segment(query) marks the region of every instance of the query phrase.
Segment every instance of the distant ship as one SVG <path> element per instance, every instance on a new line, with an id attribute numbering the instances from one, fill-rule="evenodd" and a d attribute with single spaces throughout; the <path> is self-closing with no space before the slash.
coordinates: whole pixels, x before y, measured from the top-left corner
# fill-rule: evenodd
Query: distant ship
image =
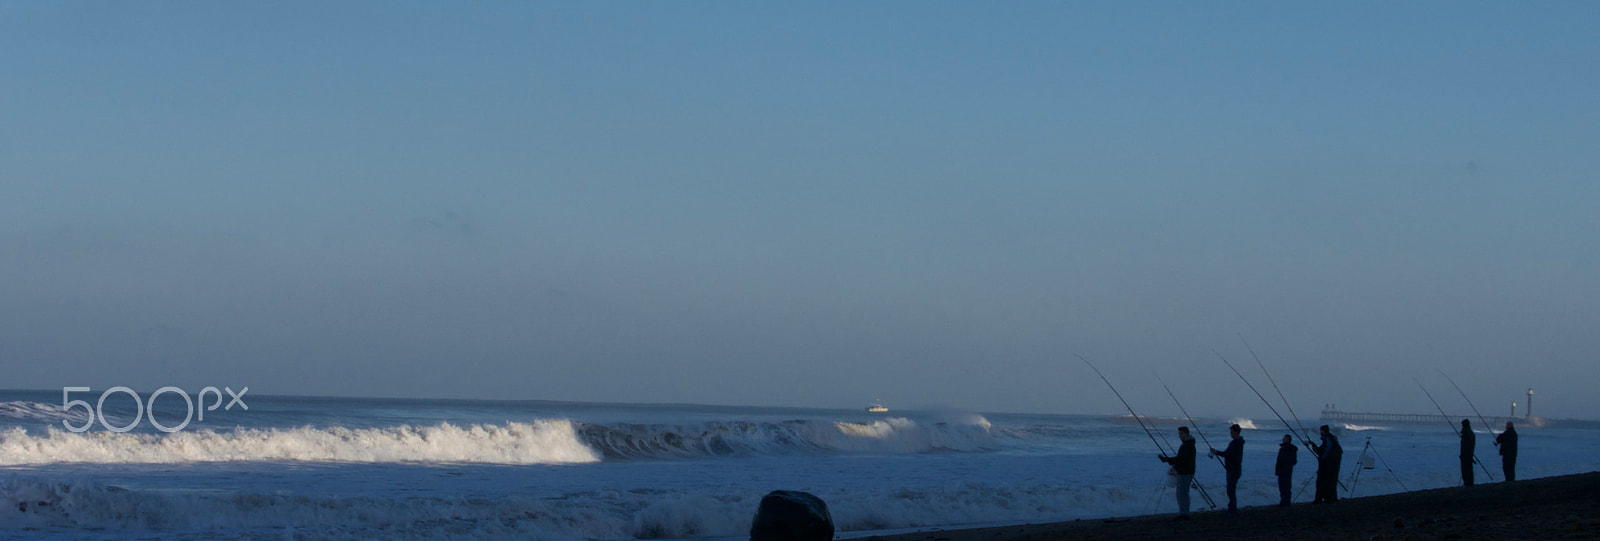
<path id="1" fill-rule="evenodd" d="M 875 401 L 865 408 L 867 412 L 876 413 L 887 413 L 889 408 L 880 400 L 879 401 Z"/>

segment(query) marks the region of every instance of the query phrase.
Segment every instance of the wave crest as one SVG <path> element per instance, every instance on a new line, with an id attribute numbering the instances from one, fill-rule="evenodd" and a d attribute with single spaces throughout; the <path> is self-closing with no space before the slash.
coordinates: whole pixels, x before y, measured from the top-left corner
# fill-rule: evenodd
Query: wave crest
<path id="1" fill-rule="evenodd" d="M 63 420 L 72 421 L 76 426 L 93 420 L 91 413 L 79 410 L 69 410 L 59 405 L 38 402 L 24 401 L 0 402 L 0 417 L 7 417 L 27 421 L 37 421 L 50 423 Z"/>
<path id="2" fill-rule="evenodd" d="M 834 453 L 887 454 L 937 452 L 982 452 L 998 448 L 987 421 L 967 423 L 918 423 L 901 417 L 867 422 L 841 422 L 810 420 L 793 420 L 777 422 L 734 421 L 712 422 L 699 425 L 585 424 L 576 429 L 584 442 L 608 458 L 682 458 L 788 454 L 830 454 Z"/>
<path id="3" fill-rule="evenodd" d="M 379 428 L 314 427 L 183 431 L 168 434 L 100 431 L 73 433 L 50 426 L 41 433 L 20 427 L 0 430 L 0 465 L 67 463 L 161 463 L 250 461 L 367 462 L 375 463 L 412 462 L 524 464 L 588 463 L 608 459 L 657 459 L 806 454 L 897 454 L 939 452 L 984 452 L 1001 448 L 987 421 L 980 418 L 971 421 L 920 423 L 902 417 L 862 422 L 795 420 L 778 422 L 724 421 L 696 425 L 590 424 L 558 419 L 496 425 L 440 425 Z"/>
<path id="4" fill-rule="evenodd" d="M 233 461 L 405 462 L 464 462 L 514 464 L 548 464 L 598 462 L 601 458 L 579 440 L 571 422 L 564 420 L 541 420 L 528 423 L 458 426 L 445 423 L 436 426 L 353 429 L 338 427 L 324 428 L 203 430 L 158 434 L 117 433 L 105 431 L 74 433 L 48 428 L 44 435 L 32 435 L 20 427 L 0 432 L 0 465 L 64 463 L 163 463 Z"/>

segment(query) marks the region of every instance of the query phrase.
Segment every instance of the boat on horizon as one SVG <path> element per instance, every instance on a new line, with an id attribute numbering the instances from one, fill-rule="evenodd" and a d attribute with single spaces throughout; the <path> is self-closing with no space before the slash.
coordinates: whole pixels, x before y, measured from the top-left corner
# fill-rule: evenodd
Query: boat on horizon
<path id="1" fill-rule="evenodd" d="M 876 400 L 866 407 L 866 411 L 872 413 L 887 413 L 889 408 L 880 400 Z"/>

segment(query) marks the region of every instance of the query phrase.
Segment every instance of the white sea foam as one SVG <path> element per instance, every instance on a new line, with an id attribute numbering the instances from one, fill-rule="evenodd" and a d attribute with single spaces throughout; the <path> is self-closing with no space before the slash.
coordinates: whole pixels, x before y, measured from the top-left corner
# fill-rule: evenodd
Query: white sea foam
<path id="1" fill-rule="evenodd" d="M 986 420 L 976 417 L 964 423 L 920 423 L 900 417 L 861 423 L 801 420 L 772 423 L 733 421 L 688 425 L 587 424 L 558 420 L 459 426 L 447 423 L 430 426 L 351 429 L 345 427 L 257 429 L 238 428 L 230 431 L 188 430 L 169 434 L 117 433 L 99 430 L 75 433 L 51 427 L 30 430 L 19 427 L 0 430 L 0 465 L 64 463 L 169 463 L 231 461 L 394 462 L 460 462 L 513 464 L 593 463 L 603 458 L 644 459 L 803 454 L 897 454 L 935 452 L 983 452 L 1000 448 Z"/>
<path id="2" fill-rule="evenodd" d="M 207 532 L 226 532 L 228 537 L 290 537 L 479 538 L 586 539 L 731 537 L 747 533 L 760 492 L 725 495 L 689 493 L 664 494 L 600 491 L 562 498 L 502 497 L 414 497 L 410 498 L 334 497 L 189 491 L 181 492 L 127 489 L 84 482 L 56 482 L 23 478 L 0 479 L 0 520 L 10 527 L 116 531 L 118 537 L 142 530 L 172 537 L 205 537 Z M 1010 487 L 955 485 L 920 489 L 886 489 L 818 494 L 827 501 L 839 532 L 971 523 L 1136 514 L 1151 495 L 1112 487 L 1043 485 Z"/>
<path id="3" fill-rule="evenodd" d="M 966 424 L 936 423 L 929 425 L 922 425 L 904 418 L 893 418 L 865 423 L 833 423 L 837 431 L 817 430 L 815 437 L 817 442 L 835 449 L 859 452 L 911 452 L 942 451 L 972 452 L 997 449 L 986 420 L 979 417 L 977 422 Z"/>
<path id="4" fill-rule="evenodd" d="M 1250 430 L 1259 430 L 1259 427 L 1255 424 L 1253 420 L 1246 418 L 1237 418 L 1231 420 L 1230 423 L 1240 425 L 1241 429 Z"/>
<path id="5" fill-rule="evenodd" d="M 458 426 L 446 423 L 433 426 L 360 429 L 343 428 L 237 429 L 230 431 L 195 430 L 163 434 L 116 433 L 105 431 L 75 433 L 49 428 L 41 436 L 16 427 L 0 433 L 0 465 L 18 465 L 64 463 L 163 463 L 240 461 L 391 462 L 464 462 L 510 464 L 544 464 L 597 462 L 601 458 L 578 439 L 571 422 L 564 420 L 542 420 L 529 423 Z"/>
<path id="6" fill-rule="evenodd" d="M 1389 427 L 1379 426 L 1358 425 L 1347 423 L 1341 425 L 1344 430 L 1353 431 L 1386 431 L 1391 429 Z"/>
<path id="7" fill-rule="evenodd" d="M 0 522 L 9 527 L 48 531 L 69 528 L 81 533 L 110 530 L 108 538 L 124 538 L 137 531 L 159 532 L 161 537 L 208 538 L 223 532 L 227 538 L 365 538 L 414 539 L 447 538 L 517 538 L 563 540 L 631 537 L 628 521 L 619 512 L 609 511 L 595 502 L 554 502 L 512 495 L 493 499 L 470 497 L 389 499 L 366 497 L 314 497 L 293 495 L 144 491 L 80 482 L 52 482 L 27 479 L 0 480 Z"/>

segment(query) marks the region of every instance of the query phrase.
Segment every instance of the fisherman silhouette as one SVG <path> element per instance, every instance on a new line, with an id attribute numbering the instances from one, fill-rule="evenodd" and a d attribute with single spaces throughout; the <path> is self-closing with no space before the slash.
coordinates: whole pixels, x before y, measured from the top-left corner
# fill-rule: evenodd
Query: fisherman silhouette
<path id="1" fill-rule="evenodd" d="M 1275 473 L 1278 478 L 1278 485 L 1280 496 L 1279 506 L 1286 507 L 1290 505 L 1291 499 L 1291 489 L 1293 469 L 1297 462 L 1298 448 L 1293 444 L 1291 435 L 1284 435 L 1280 444 L 1275 467 Z"/>
<path id="2" fill-rule="evenodd" d="M 1499 447 L 1499 453 L 1502 457 L 1502 464 L 1506 482 L 1515 481 L 1515 467 L 1518 450 L 1518 436 L 1511 421 L 1507 421 L 1505 425 L 1505 431 L 1496 437 L 1495 442 Z"/>
<path id="3" fill-rule="evenodd" d="M 1226 479 L 1226 493 L 1229 499 L 1227 511 L 1232 513 L 1237 511 L 1237 501 L 1236 494 L 1237 484 L 1242 472 L 1242 461 L 1244 440 L 1241 435 L 1241 426 L 1237 424 L 1232 424 L 1229 429 L 1232 439 L 1225 450 L 1209 449 L 1211 455 L 1223 457 Z"/>
<path id="4" fill-rule="evenodd" d="M 1475 446 L 1475 435 L 1472 431 L 1469 419 L 1463 419 L 1461 423 L 1460 438 L 1460 467 L 1463 486 L 1474 486 L 1474 474 L 1473 470 Z"/>
<path id="5" fill-rule="evenodd" d="M 1162 462 L 1170 464 L 1176 479 L 1176 498 L 1179 509 L 1179 518 L 1187 518 L 1190 506 L 1189 491 L 1195 471 L 1196 449 L 1195 441 L 1186 426 L 1180 426 L 1178 430 L 1181 443 L 1175 457 L 1169 457 L 1162 453 L 1159 458 Z"/>
<path id="6" fill-rule="evenodd" d="M 1313 503 L 1333 503 L 1337 501 L 1338 474 L 1342 457 L 1342 449 L 1336 436 L 1331 433 L 1328 425 L 1322 425 L 1320 429 L 1321 445 L 1312 445 L 1312 451 L 1318 458 L 1318 467 L 1316 481 L 1316 492 Z"/>

